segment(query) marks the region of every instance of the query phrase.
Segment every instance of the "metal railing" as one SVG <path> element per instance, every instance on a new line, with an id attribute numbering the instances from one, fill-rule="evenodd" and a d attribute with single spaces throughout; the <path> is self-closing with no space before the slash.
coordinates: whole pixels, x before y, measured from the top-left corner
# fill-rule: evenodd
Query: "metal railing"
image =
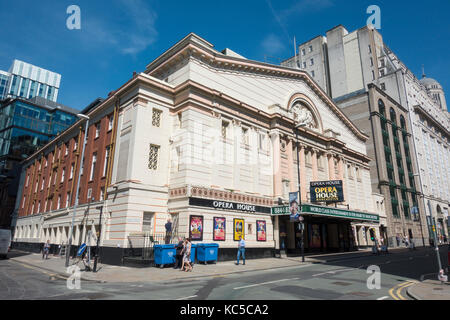
<path id="1" fill-rule="evenodd" d="M 128 247 L 124 254 L 124 257 L 133 258 L 142 258 L 140 259 L 145 260 L 154 261 L 154 246 L 160 244 L 178 244 L 179 240 L 179 237 L 183 237 L 186 235 L 179 235 L 175 233 L 136 233 L 128 235 Z"/>

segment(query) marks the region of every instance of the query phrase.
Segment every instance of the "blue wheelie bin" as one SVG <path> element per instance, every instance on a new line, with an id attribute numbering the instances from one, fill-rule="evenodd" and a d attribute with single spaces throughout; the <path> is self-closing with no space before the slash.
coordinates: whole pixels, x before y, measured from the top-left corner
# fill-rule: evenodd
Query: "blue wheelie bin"
<path id="1" fill-rule="evenodd" d="M 190 256 L 192 265 L 195 264 L 195 260 L 196 254 L 197 245 L 191 243 L 191 256 Z"/>
<path id="2" fill-rule="evenodd" d="M 174 264 L 176 261 L 176 252 L 175 245 L 173 244 L 165 244 L 163 245 L 154 245 L 154 259 L 155 265 L 160 267 L 161 268 L 162 268 L 166 265 Z"/>
<path id="3" fill-rule="evenodd" d="M 218 251 L 219 245 L 215 243 L 212 243 L 208 244 L 198 244 L 197 247 L 197 260 L 200 262 L 204 262 L 204 265 L 205 264 L 210 261 L 217 262 L 218 256 Z"/>

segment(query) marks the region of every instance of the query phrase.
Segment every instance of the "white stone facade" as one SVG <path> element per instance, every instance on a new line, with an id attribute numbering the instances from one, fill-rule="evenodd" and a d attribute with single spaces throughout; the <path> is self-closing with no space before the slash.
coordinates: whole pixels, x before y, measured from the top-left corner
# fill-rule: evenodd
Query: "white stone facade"
<path id="1" fill-rule="evenodd" d="M 344 180 L 345 204 L 350 210 L 376 214 L 365 144 L 366 136 L 358 130 L 306 73 L 244 59 L 234 54 L 230 56 L 219 53 L 208 42 L 191 33 L 150 64 L 145 72 L 136 75 L 88 114 L 106 115 L 118 107 L 117 130 L 114 140 L 114 159 L 106 200 L 98 199 L 90 204 L 84 203 L 79 206 L 76 217 L 75 243 L 82 237 L 80 225 L 84 223 L 98 230 L 99 220 L 98 206 L 103 204 L 102 233 L 101 245 L 108 247 L 129 247 L 129 235 L 146 233 L 164 233 L 166 220 L 170 217 L 174 224 L 174 232 L 179 235 L 189 236 L 189 216 L 203 216 L 203 242 L 213 242 L 213 217 L 226 217 L 226 240 L 220 243 L 221 248 L 236 248 L 236 242 L 233 238 L 233 219 L 244 219 L 247 246 L 251 248 L 279 248 L 277 220 L 263 209 L 275 206 L 279 198 L 285 199 L 288 192 L 297 190 L 298 182 L 295 166 L 302 166 L 302 196 L 308 201 L 307 189 L 310 181 L 338 179 Z M 52 233 L 35 233 L 35 241 L 50 237 L 53 241 L 65 241 L 72 212 L 71 207 L 59 210 L 19 217 L 15 237 L 18 242 L 29 241 L 27 228 L 44 216 L 52 217 L 54 227 L 47 224 Z M 293 152 L 296 139 L 292 130 L 295 117 L 292 106 L 298 102 L 307 107 L 316 124 L 308 128 L 302 128 L 299 141 L 301 145 L 300 165 Z M 261 211 L 247 212 L 236 210 L 220 210 L 188 204 L 192 197 L 242 203 L 262 207 Z M 257 221 L 266 221 L 266 241 L 257 241 Z M 37 154 L 27 160 L 32 162 Z M 287 182 L 284 190 L 283 181 Z"/>

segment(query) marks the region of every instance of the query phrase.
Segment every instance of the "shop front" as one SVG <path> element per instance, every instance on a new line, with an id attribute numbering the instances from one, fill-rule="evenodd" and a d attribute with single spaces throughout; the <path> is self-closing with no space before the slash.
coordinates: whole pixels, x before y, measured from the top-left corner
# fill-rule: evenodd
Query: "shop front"
<path id="1" fill-rule="evenodd" d="M 372 226 L 377 224 L 379 220 L 378 215 L 314 205 L 306 204 L 302 206 L 302 215 L 304 219 L 304 229 L 303 236 L 305 253 L 343 252 L 356 250 L 358 246 L 357 239 L 355 239 L 355 232 L 354 223 Z M 301 241 L 302 233 L 301 222 L 291 222 L 288 207 L 277 207 L 272 209 L 272 213 L 278 221 L 279 231 L 279 242 L 280 250 L 285 250 L 288 255 L 297 255 L 301 254 Z"/>

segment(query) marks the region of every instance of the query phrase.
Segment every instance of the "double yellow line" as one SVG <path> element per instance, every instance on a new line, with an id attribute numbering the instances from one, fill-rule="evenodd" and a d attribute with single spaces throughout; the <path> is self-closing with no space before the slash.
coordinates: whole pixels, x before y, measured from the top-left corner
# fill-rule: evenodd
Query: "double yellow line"
<path id="1" fill-rule="evenodd" d="M 417 282 L 411 281 L 407 281 L 399 284 L 390 289 L 389 292 L 390 296 L 394 298 L 396 300 L 408 300 L 402 296 L 401 292 L 402 290 L 407 288 L 407 287 L 411 286 Z"/>

